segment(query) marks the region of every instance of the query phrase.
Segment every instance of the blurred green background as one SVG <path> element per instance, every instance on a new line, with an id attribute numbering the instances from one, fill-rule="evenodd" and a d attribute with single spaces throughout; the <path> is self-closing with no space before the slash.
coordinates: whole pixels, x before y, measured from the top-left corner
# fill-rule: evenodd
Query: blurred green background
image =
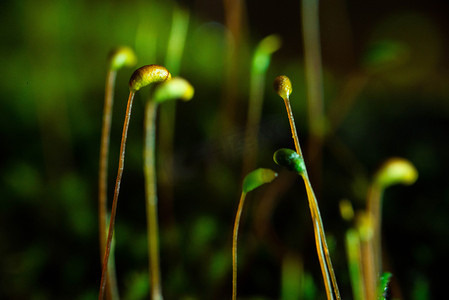
<path id="1" fill-rule="evenodd" d="M 245 127 L 248 105 L 251 59 L 259 40 L 271 34 L 278 34 L 282 40 L 282 47 L 273 54 L 263 90 L 264 94 L 256 167 L 272 168 L 280 172 L 278 180 L 249 195 L 239 234 L 239 297 L 248 299 L 324 299 L 324 291 L 313 239 L 313 231 L 304 188 L 300 180 L 274 164 L 271 156 L 277 148 L 293 147 L 284 105 L 272 89 L 272 80 L 279 74 L 287 74 L 293 82 L 292 106 L 306 158 L 319 156 L 309 165 L 331 246 L 331 253 L 343 298 L 352 299 L 344 243 L 344 232 L 351 226 L 340 217 L 338 206 L 340 200 L 349 199 L 356 210 L 364 209 L 367 187 L 378 166 L 389 157 L 400 156 L 409 159 L 419 171 L 418 181 L 412 186 L 394 186 L 386 191 L 383 212 L 383 243 L 387 269 L 393 273 L 393 295 L 405 299 L 440 299 L 447 286 L 445 268 L 449 246 L 449 194 L 447 170 L 449 159 L 449 63 L 448 54 L 449 3 L 444 1 L 320 1 L 320 21 L 324 92 L 324 111 L 337 120 L 323 141 L 319 153 L 307 153 L 311 135 L 308 125 L 300 1 L 96 1 L 3 1 L 1 12 L 0 124 L 2 147 L 0 162 L 0 299 L 93 299 L 97 297 L 101 273 L 98 244 L 97 201 L 97 176 L 103 102 L 108 52 L 120 44 L 136 49 L 138 65 L 167 63 L 167 48 L 174 11 L 182 10 L 190 15 L 184 50 L 178 74 L 189 80 L 196 89 L 192 102 L 177 104 L 174 150 L 174 177 L 172 186 L 159 184 L 163 291 L 166 299 L 229 299 L 231 288 L 231 243 L 232 227 L 241 187 Z M 142 299 L 148 296 L 144 191 L 142 160 L 143 108 L 146 93 L 142 92 L 136 99 L 129 131 L 125 169 L 118 206 L 116 230 L 116 263 L 120 292 L 124 299 Z M 131 68 L 118 71 L 112 128 L 109 181 L 109 199 L 112 195 Z M 283 290 L 290 280 L 302 288 L 302 292 Z M 158 170 L 163 173 L 166 166 L 162 160 Z"/>

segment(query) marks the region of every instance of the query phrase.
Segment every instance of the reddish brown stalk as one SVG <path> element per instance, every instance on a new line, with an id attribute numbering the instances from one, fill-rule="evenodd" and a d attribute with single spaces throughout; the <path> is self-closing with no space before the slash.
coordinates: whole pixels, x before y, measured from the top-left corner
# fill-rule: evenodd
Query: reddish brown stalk
<path id="1" fill-rule="evenodd" d="M 120 184 L 123 172 L 124 167 L 125 149 L 126 145 L 127 135 L 131 113 L 133 100 L 135 93 L 134 91 L 130 91 L 129 97 L 127 105 L 126 114 L 123 129 L 121 145 L 120 150 L 120 155 L 118 171 L 115 188 L 114 196 L 112 206 L 111 215 L 109 225 L 107 241 L 104 255 L 100 288 L 99 296 L 99 300 L 102 300 L 104 297 L 104 292 L 106 284 L 106 277 L 108 266 L 108 261 L 110 253 L 114 226 L 115 226 L 115 218 L 120 187 Z"/>

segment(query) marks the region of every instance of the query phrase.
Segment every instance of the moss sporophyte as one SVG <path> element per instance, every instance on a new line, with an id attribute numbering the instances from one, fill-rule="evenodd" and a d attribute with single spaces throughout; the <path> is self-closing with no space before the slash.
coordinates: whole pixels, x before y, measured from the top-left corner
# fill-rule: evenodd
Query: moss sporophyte
<path id="1" fill-rule="evenodd" d="M 285 104 L 297 155 L 295 155 L 293 150 L 287 149 L 281 149 L 274 153 L 274 158 L 275 162 L 299 174 L 303 179 L 306 189 L 310 209 L 314 228 L 316 247 L 324 281 L 327 297 L 329 299 L 341 299 L 328 248 L 321 216 L 319 209 L 317 200 L 308 176 L 301 149 L 292 112 L 289 98 L 292 92 L 292 85 L 290 80 L 286 75 L 276 77 L 274 81 L 274 89 L 283 100 Z"/>
<path id="2" fill-rule="evenodd" d="M 232 253 L 232 270 L 233 268 L 232 277 L 232 300 L 237 300 L 237 246 L 238 232 L 240 221 L 241 216 L 246 196 L 246 194 L 264 184 L 273 181 L 277 177 L 277 173 L 270 169 L 260 168 L 253 171 L 246 175 L 243 181 L 242 190 L 234 224 L 233 236 Z"/>
<path id="3" fill-rule="evenodd" d="M 100 287 L 99 299 L 103 299 L 106 282 L 106 277 L 108 266 L 108 262 L 111 249 L 112 238 L 115 222 L 115 218 L 120 187 L 120 185 L 124 167 L 126 142 L 133 101 L 136 92 L 142 88 L 152 83 L 164 81 L 170 78 L 171 76 L 168 70 L 164 67 L 157 65 L 147 65 L 138 69 L 133 73 L 129 82 L 129 87 L 130 91 L 127 104 L 120 148 L 120 152 L 118 170 L 115 187 L 108 232 L 107 240 L 104 254 Z"/>
<path id="4" fill-rule="evenodd" d="M 148 243 L 148 250 L 150 274 L 151 295 L 153 300 L 163 299 L 162 295 L 160 278 L 159 247 L 159 237 L 158 233 L 159 229 L 157 211 L 156 170 L 155 147 L 156 125 L 156 118 L 157 108 L 160 103 L 178 99 L 185 101 L 189 101 L 194 95 L 194 90 L 191 84 L 183 78 L 175 77 L 161 83 L 156 86 L 152 98 L 147 100 L 145 108 L 144 143 L 144 167 L 146 200 L 147 225 Z"/>
<path id="5" fill-rule="evenodd" d="M 136 62 L 136 56 L 131 48 L 123 46 L 115 49 L 110 53 L 108 61 L 109 66 L 108 68 L 105 92 L 105 97 L 103 113 L 102 129 L 99 164 L 99 186 L 98 190 L 99 218 L 99 230 L 100 258 L 104 255 L 107 237 L 107 232 L 106 228 L 107 222 L 107 181 L 108 165 L 109 147 L 112 112 L 114 97 L 114 89 L 117 72 L 120 68 L 133 66 Z M 112 257 L 109 261 L 107 280 L 107 298 L 115 300 L 119 298 L 116 280 L 114 260 Z"/>

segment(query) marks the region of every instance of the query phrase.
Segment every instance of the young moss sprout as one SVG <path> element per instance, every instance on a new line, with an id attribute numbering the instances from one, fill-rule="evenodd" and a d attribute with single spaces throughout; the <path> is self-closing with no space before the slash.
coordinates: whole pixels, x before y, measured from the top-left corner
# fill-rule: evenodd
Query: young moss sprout
<path id="1" fill-rule="evenodd" d="M 110 253 L 116 213 L 120 185 L 124 167 L 125 151 L 127 136 L 133 101 L 136 92 L 143 87 L 152 83 L 164 81 L 172 77 L 167 69 L 158 65 L 146 65 L 136 70 L 132 75 L 129 84 L 130 91 L 127 106 L 121 141 L 119 163 L 113 199 L 106 246 L 103 261 L 101 281 L 100 286 L 99 299 L 103 299 L 106 282 L 106 277 L 108 266 L 108 261 Z"/>
<path id="2" fill-rule="evenodd" d="M 245 199 L 247 193 L 255 189 L 264 184 L 273 181 L 277 177 L 277 173 L 276 173 L 270 169 L 260 168 L 251 172 L 244 178 L 243 182 L 242 191 L 234 224 L 233 236 L 232 255 L 232 263 L 233 273 L 232 282 L 233 286 L 232 291 L 232 300 L 236 300 L 237 296 L 237 248 L 238 230 L 242 211 Z"/>
<path id="3" fill-rule="evenodd" d="M 376 296 L 376 287 L 380 284 L 379 280 L 382 270 L 381 235 L 381 222 L 382 200 L 383 194 L 386 188 L 392 185 L 399 184 L 411 185 L 417 180 L 418 172 L 411 162 L 402 158 L 391 158 L 385 161 L 375 175 L 372 183 L 369 189 L 367 203 L 367 213 L 372 217 L 372 226 L 373 234 L 372 238 L 368 240 L 366 245 L 367 253 L 363 256 L 364 262 L 367 266 L 365 273 L 366 278 L 375 278 L 373 282 L 367 287 L 368 299 L 374 299 Z"/>
<path id="4" fill-rule="evenodd" d="M 303 178 L 305 185 L 314 228 L 316 246 L 319 260 L 324 281 L 327 297 L 329 299 L 334 299 L 334 294 L 336 299 L 340 299 L 340 295 L 329 252 L 317 200 L 307 173 L 297 133 L 289 98 L 292 92 L 292 85 L 290 80 L 287 76 L 283 75 L 275 78 L 274 83 L 274 89 L 283 100 L 285 104 L 295 146 L 298 156 L 292 154 L 293 150 L 285 149 L 278 150 L 274 155 L 275 162 L 279 163 L 291 170 L 295 171 Z"/>
<path id="5" fill-rule="evenodd" d="M 99 188 L 98 192 L 99 210 L 99 231 L 100 257 L 102 258 L 105 251 L 105 247 L 107 238 L 106 224 L 107 214 L 107 184 L 108 162 L 110 135 L 113 101 L 113 93 L 117 71 L 118 70 L 123 67 L 132 67 L 136 62 L 136 56 L 131 48 L 122 46 L 112 51 L 109 56 L 109 66 L 107 74 L 107 78 L 105 92 L 105 99 L 103 113 L 102 129 L 99 164 Z M 113 259 L 110 259 L 107 278 L 107 299 L 118 299 L 118 294 L 115 276 L 115 269 Z"/>
<path id="6" fill-rule="evenodd" d="M 151 299 L 155 300 L 159 300 L 163 299 L 162 295 L 160 277 L 159 250 L 158 225 L 157 206 L 156 178 L 155 161 L 155 146 L 156 124 L 156 118 L 157 108 L 160 103 L 176 99 L 180 99 L 184 101 L 190 100 L 193 96 L 194 90 L 190 83 L 180 77 L 176 77 L 159 84 L 155 89 L 152 99 L 146 102 L 145 113 L 144 161 L 145 188 L 146 194 L 147 229 L 148 239 L 148 250 L 150 274 Z"/>

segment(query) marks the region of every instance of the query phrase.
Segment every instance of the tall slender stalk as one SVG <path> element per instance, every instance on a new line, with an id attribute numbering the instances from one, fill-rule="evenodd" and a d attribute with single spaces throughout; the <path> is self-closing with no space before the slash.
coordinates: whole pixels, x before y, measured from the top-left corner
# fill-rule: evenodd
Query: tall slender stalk
<path id="1" fill-rule="evenodd" d="M 362 258 L 365 267 L 364 274 L 366 281 L 367 299 L 374 299 L 380 295 L 376 295 L 380 281 L 380 277 L 382 272 L 382 253 L 381 238 L 382 208 L 382 200 L 385 189 L 392 185 L 400 183 L 408 185 L 412 184 L 417 180 L 418 174 L 416 168 L 409 161 L 402 158 L 390 158 L 383 164 L 377 172 L 371 185 L 368 192 L 366 213 L 371 220 L 371 227 L 372 235 L 367 238 L 362 244 L 363 253 Z"/>
<path id="2" fill-rule="evenodd" d="M 99 215 L 99 230 L 100 258 L 102 258 L 105 251 L 105 248 L 107 237 L 106 225 L 107 221 L 107 180 L 108 160 L 110 133 L 112 111 L 113 99 L 113 88 L 117 72 L 114 70 L 108 70 L 107 79 L 104 108 L 103 113 L 103 121 L 101 141 L 100 151 L 99 176 L 99 203 L 99 207 L 98 211 Z M 112 294 L 117 295 L 116 283 L 113 264 L 113 259 L 110 260 L 107 277 L 107 299 L 117 299 L 117 296 L 112 296 Z M 114 293 L 112 290 L 114 286 Z"/>
<path id="3" fill-rule="evenodd" d="M 151 289 L 151 299 L 155 300 L 159 300 L 163 299 L 161 289 L 160 274 L 159 251 L 159 241 L 158 232 L 159 234 L 157 207 L 156 177 L 155 162 L 155 131 L 157 104 L 153 101 L 147 101 L 145 113 L 144 165 L 146 200 L 147 225 L 148 241 L 148 249 Z"/>
<path id="4" fill-rule="evenodd" d="M 108 164 L 110 137 L 110 132 L 112 116 L 112 110 L 114 98 L 114 89 L 117 70 L 124 66 L 131 66 L 135 64 L 136 58 L 133 51 L 127 47 L 120 47 L 112 51 L 109 57 L 109 68 L 107 73 L 107 77 L 105 91 L 105 99 L 103 112 L 102 129 L 99 164 L 99 182 L 98 199 L 99 207 L 98 211 L 99 215 L 99 229 L 100 259 L 104 255 L 107 238 L 106 224 L 107 222 L 107 184 Z M 116 280 L 114 259 L 110 259 L 109 264 L 107 278 L 107 299 L 115 300 L 119 298 L 118 290 Z"/>
<path id="5" fill-rule="evenodd" d="M 131 113 L 133 101 L 135 95 L 135 91 L 130 91 L 127 106 L 125 119 L 123 128 L 121 145 L 120 148 L 120 154 L 118 170 L 116 181 L 113 201 L 112 206 L 109 226 L 106 246 L 103 260 L 101 280 L 100 287 L 99 300 L 102 300 L 103 298 L 106 282 L 106 277 L 108 266 L 108 261 L 111 250 L 112 237 L 115 224 L 115 218 L 117 206 L 119 190 L 124 167 L 125 150 L 126 146 L 127 135 Z"/>
<path id="6" fill-rule="evenodd" d="M 167 69 L 161 66 L 155 65 L 147 65 L 136 70 L 132 75 L 129 84 L 130 91 L 127 104 L 120 148 L 120 153 L 118 171 L 116 181 L 109 225 L 107 239 L 103 261 L 99 295 L 99 300 L 103 299 L 105 290 L 108 267 L 108 262 L 111 250 L 112 238 L 115 225 L 115 220 L 119 191 L 124 167 L 126 143 L 129 124 L 131 115 L 133 100 L 136 92 L 142 88 L 152 83 L 166 80 L 170 78 L 171 76 Z"/>
<path id="7" fill-rule="evenodd" d="M 233 264 L 232 273 L 232 300 L 236 300 L 237 298 L 237 252 L 238 232 L 241 215 L 243 208 L 244 202 L 246 197 L 246 193 L 242 192 L 240 198 L 236 216 L 234 224 L 233 234 L 232 257 L 232 266 Z"/>
<path id="8" fill-rule="evenodd" d="M 146 199 L 147 231 L 149 266 L 150 274 L 151 300 L 163 300 L 162 294 L 159 247 L 159 231 L 157 207 L 158 202 L 157 193 L 157 184 L 155 150 L 156 128 L 156 122 L 157 110 L 159 103 L 179 98 L 185 101 L 190 100 L 193 96 L 193 87 L 184 79 L 176 77 L 157 86 L 154 92 L 153 98 L 146 102 L 145 110 L 144 139 L 144 168 Z"/>
<path id="9" fill-rule="evenodd" d="M 340 300 L 340 295 L 332 265 L 327 244 L 323 225 L 316 197 L 308 176 L 305 164 L 303 163 L 303 167 L 297 170 L 298 174 L 301 175 L 304 181 L 308 198 L 315 234 L 317 251 L 322 271 L 328 299 L 334 299 L 329 282 L 329 277 L 332 282 L 333 291 L 337 299 Z M 289 97 L 292 92 L 291 82 L 287 76 L 279 76 L 275 79 L 274 84 L 275 90 L 284 101 L 286 108 L 297 155 L 304 161 L 297 133 L 293 115 L 291 108 Z"/>
<path id="10" fill-rule="evenodd" d="M 345 243 L 346 241 L 346 249 L 349 266 L 349 273 L 351 281 L 351 288 L 352 286 L 354 300 L 366 300 L 365 283 L 363 279 L 362 265 L 361 260 L 361 248 L 359 236 L 356 230 L 351 229 L 346 232 Z"/>
<path id="11" fill-rule="evenodd" d="M 277 173 L 269 169 L 260 168 L 253 171 L 246 175 L 243 181 L 242 191 L 234 223 L 233 235 L 232 252 L 232 300 L 237 300 L 237 251 L 238 231 L 243 207 L 247 193 L 266 183 L 273 181 L 277 177 Z"/>

